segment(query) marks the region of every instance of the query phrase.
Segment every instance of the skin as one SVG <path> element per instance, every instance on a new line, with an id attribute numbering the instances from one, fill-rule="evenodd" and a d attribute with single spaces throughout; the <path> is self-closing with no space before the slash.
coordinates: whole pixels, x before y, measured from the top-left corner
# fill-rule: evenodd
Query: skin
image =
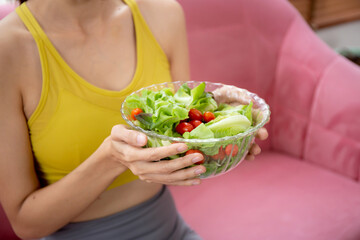
<path id="1" fill-rule="evenodd" d="M 193 154 L 171 161 L 153 162 L 160 159 L 186 150 L 186 144 L 174 144 L 170 146 L 152 149 L 140 148 L 146 144 L 146 137 L 122 125 L 114 126 L 111 133 L 91 156 L 65 177 L 54 184 L 41 188 L 34 169 L 34 163 L 28 132 L 27 121 L 34 111 L 40 99 L 42 82 L 41 67 L 36 45 L 32 37 L 14 12 L 0 22 L 0 109 L 0 201 L 17 235 L 23 238 L 39 238 L 49 235 L 70 222 L 89 220 L 109 215 L 136 205 L 154 196 L 161 188 L 162 184 L 175 185 L 198 185 L 201 181 L 196 177 L 206 170 L 202 165 L 180 170 L 202 159 L 201 154 Z M 118 91 L 126 87 L 132 79 L 136 65 L 135 40 L 131 12 L 127 5 L 118 0 L 29 0 L 28 6 L 64 59 L 78 74 L 92 84 L 105 89 Z M 180 5 L 172 0 L 137 0 L 139 7 L 150 28 L 159 42 L 170 61 L 173 80 L 189 80 L 188 57 L 184 16 Z M 128 168 L 141 179 L 105 192 L 105 190 L 115 178 Z M 255 143 L 246 159 L 252 159 L 262 150 Z M 260 140 L 266 139 L 268 134 L 264 128 L 257 133 Z"/>

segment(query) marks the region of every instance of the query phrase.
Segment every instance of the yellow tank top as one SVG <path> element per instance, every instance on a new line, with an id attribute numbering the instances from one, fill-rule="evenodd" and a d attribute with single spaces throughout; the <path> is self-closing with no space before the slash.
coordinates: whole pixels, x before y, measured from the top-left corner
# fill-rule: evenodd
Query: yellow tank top
<path id="1" fill-rule="evenodd" d="M 137 63 L 135 74 L 130 84 L 124 89 L 120 91 L 111 91 L 94 86 L 77 74 L 64 60 L 46 35 L 24 2 L 15 10 L 32 35 L 36 42 L 39 52 L 42 69 L 42 91 L 39 104 L 28 121 L 29 132 L 37 171 L 40 181 L 45 185 L 51 184 L 61 179 L 73 170 L 91 155 L 110 134 L 112 126 L 125 123 L 121 116 L 120 109 L 125 97 L 135 90 L 152 84 L 171 81 L 170 69 L 168 59 L 153 35 L 141 14 L 135 0 L 123 0 L 131 8 L 135 29 L 136 41 Z M 137 179 L 128 169 L 116 179 L 107 189 L 110 189 Z"/>

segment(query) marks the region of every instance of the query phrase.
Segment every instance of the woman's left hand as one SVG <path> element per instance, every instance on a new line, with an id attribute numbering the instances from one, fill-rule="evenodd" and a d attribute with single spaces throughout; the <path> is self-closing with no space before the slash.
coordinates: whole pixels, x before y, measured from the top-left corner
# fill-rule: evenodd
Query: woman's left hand
<path id="1" fill-rule="evenodd" d="M 213 91 L 214 97 L 217 102 L 226 103 L 231 105 L 248 104 L 253 100 L 243 91 L 233 86 L 224 86 Z M 248 155 L 244 158 L 247 160 L 254 160 L 255 156 L 261 153 L 261 149 L 258 144 L 254 142 L 250 148 Z M 268 133 L 267 129 L 263 127 L 264 128 L 260 128 L 256 134 L 256 139 L 257 139 L 262 141 L 267 139 L 268 137 Z"/>
<path id="2" fill-rule="evenodd" d="M 256 145 L 255 141 L 250 148 L 248 155 L 244 158 L 247 160 L 254 160 L 255 156 L 261 153 L 261 149 L 257 143 Z M 257 133 L 256 136 L 257 139 L 262 140 L 262 141 L 267 139 L 268 137 L 268 132 L 266 128 L 260 128 Z"/>

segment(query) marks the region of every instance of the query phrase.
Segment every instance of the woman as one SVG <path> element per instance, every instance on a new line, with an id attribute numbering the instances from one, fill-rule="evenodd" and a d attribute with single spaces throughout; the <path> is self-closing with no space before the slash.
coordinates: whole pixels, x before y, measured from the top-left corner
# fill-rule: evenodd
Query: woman
<path id="1" fill-rule="evenodd" d="M 165 147 L 148 149 L 142 148 L 147 142 L 146 136 L 124 127 L 119 111 L 121 103 L 129 93 L 146 85 L 174 80 L 189 80 L 185 22 L 181 7 L 173 0 L 29 0 L 0 22 L 0 133 L 0 200 L 17 235 L 23 238 L 72 239 L 200 239 L 184 222 L 177 213 L 170 195 L 164 185 L 195 185 L 201 183 L 197 176 L 206 170 L 200 165 L 182 170 L 203 158 L 200 154 L 192 154 L 175 160 L 155 162 L 160 159 L 186 150 L 186 145 L 180 143 Z M 255 143 L 247 157 L 251 159 L 261 151 Z M 262 128 L 258 134 L 260 139 L 266 139 L 268 133 Z"/>

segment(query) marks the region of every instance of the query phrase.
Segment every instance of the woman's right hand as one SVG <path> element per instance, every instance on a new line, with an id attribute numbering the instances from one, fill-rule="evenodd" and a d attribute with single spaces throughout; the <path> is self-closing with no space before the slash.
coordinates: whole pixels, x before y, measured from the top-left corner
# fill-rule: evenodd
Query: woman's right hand
<path id="1" fill-rule="evenodd" d="M 202 155 L 198 153 L 190 154 L 183 157 L 171 160 L 165 160 L 159 161 L 160 159 L 187 151 L 187 145 L 183 143 L 178 143 L 156 148 L 141 148 L 147 143 L 147 136 L 134 130 L 130 130 L 124 125 L 117 125 L 112 128 L 110 137 L 105 141 L 110 141 L 110 150 L 111 158 L 121 163 L 129 169 L 143 181 L 171 185 L 195 185 L 200 184 L 200 180 L 198 176 L 206 171 L 205 167 L 200 165 L 184 169 L 203 159 Z"/>

